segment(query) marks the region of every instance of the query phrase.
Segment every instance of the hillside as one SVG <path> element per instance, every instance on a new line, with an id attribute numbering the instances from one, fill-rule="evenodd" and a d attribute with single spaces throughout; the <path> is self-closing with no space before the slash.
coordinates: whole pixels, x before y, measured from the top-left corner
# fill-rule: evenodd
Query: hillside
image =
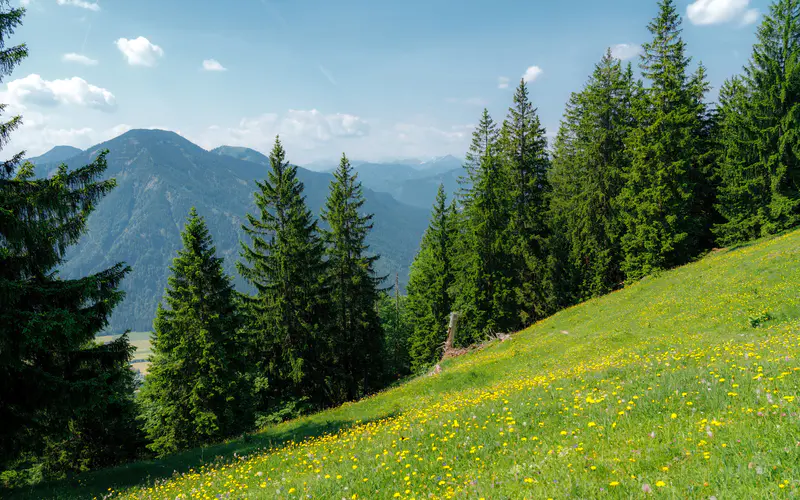
<path id="1" fill-rule="evenodd" d="M 79 498 L 108 495 L 114 498 L 317 498 L 630 498 L 653 492 L 672 498 L 770 498 L 796 495 L 800 482 L 796 472 L 800 437 L 797 433 L 800 397 L 800 230 L 775 238 L 715 252 L 696 263 L 646 279 L 630 287 L 559 313 L 506 340 L 443 363 L 441 374 L 420 377 L 362 401 L 274 427 L 241 441 L 84 475 L 78 482 L 52 485 L 29 492 L 31 498 Z"/>
<path id="2" fill-rule="evenodd" d="M 241 228 L 246 213 L 253 211 L 254 181 L 265 178 L 267 173 L 264 166 L 207 151 L 174 133 L 160 130 L 133 130 L 107 142 L 92 147 L 65 162 L 73 168 L 90 162 L 101 149 L 109 149 L 107 176 L 116 178 L 118 187 L 102 200 L 89 220 L 86 235 L 68 253 L 62 272 L 66 277 L 89 274 L 123 260 L 134 269 L 121 285 L 127 297 L 114 311 L 109 329 L 112 334 L 126 330 L 149 331 L 166 283 L 168 269 L 180 245 L 179 235 L 190 207 L 194 205 L 207 220 L 219 254 L 225 258 L 226 271 L 235 276 L 237 287 L 246 291 L 246 286 L 235 271 L 235 263 L 239 256 Z M 387 275 L 399 271 L 403 285 L 428 219 L 429 211 L 399 203 L 388 194 L 365 190 L 365 210 L 375 215 L 375 227 L 368 239 L 372 251 L 381 254 L 377 271 Z M 331 175 L 299 169 L 298 177 L 304 183 L 307 202 L 312 211 L 318 214 L 328 194 Z M 57 163 L 38 164 L 39 175 L 46 175 Z"/>
<path id="3" fill-rule="evenodd" d="M 70 146 L 56 146 L 43 154 L 36 157 L 28 158 L 27 160 L 34 164 L 48 164 L 53 163 L 58 164 L 82 153 L 83 153 L 83 150 Z"/>

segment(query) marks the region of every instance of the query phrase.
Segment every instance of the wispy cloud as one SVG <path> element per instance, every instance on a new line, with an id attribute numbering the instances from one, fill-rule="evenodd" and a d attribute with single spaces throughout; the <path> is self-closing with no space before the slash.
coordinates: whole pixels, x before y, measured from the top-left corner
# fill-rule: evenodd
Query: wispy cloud
<path id="1" fill-rule="evenodd" d="M 99 11 L 100 7 L 98 3 L 81 0 L 57 0 L 57 5 L 68 6 L 73 6 L 90 10 L 95 11 Z"/>
<path id="2" fill-rule="evenodd" d="M 320 71 L 327 79 L 331 84 L 336 85 L 337 85 L 337 83 L 331 74 L 326 68 L 321 65 L 318 66 L 318 67 Z"/>
<path id="3" fill-rule="evenodd" d="M 203 70 L 207 71 L 216 72 L 223 72 L 228 70 L 223 65 L 214 59 L 207 59 L 202 62 L 202 66 Z"/>
<path id="4" fill-rule="evenodd" d="M 615 58 L 621 60 L 627 60 L 635 57 L 642 53 L 642 48 L 640 45 L 623 43 L 624 44 L 618 44 L 611 47 L 611 55 Z"/>
<path id="5" fill-rule="evenodd" d="M 507 77 L 502 76 L 498 77 L 498 89 L 504 89 L 508 88 L 509 84 L 509 78 Z"/>
<path id="6" fill-rule="evenodd" d="M 72 62 L 88 66 L 93 66 L 98 64 L 98 61 L 82 54 L 74 53 L 67 53 L 62 56 L 62 61 L 67 62 Z"/>

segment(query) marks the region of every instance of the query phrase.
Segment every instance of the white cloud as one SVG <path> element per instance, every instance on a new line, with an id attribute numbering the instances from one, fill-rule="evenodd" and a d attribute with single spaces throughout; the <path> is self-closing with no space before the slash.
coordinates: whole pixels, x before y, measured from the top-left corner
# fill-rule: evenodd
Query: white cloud
<path id="1" fill-rule="evenodd" d="M 210 71 L 217 72 L 228 71 L 222 64 L 217 61 L 213 59 L 208 59 L 203 61 L 202 66 L 205 71 Z"/>
<path id="2" fill-rule="evenodd" d="M 73 53 L 67 53 L 62 56 L 62 61 L 67 62 L 72 62 L 88 66 L 93 66 L 98 64 L 98 61 L 81 54 Z"/>
<path id="3" fill-rule="evenodd" d="M 642 47 L 638 45 L 634 44 L 628 44 L 624 43 L 622 44 L 618 44 L 611 47 L 611 55 L 615 58 L 621 60 L 627 60 L 636 57 L 642 53 Z"/>
<path id="4" fill-rule="evenodd" d="M 744 24 L 750 24 L 756 21 L 758 17 L 758 11 L 755 9 L 749 9 L 750 0 L 696 0 L 687 7 L 687 16 L 692 23 L 696 25 L 707 25 L 727 23 L 738 20 Z"/>
<path id="5" fill-rule="evenodd" d="M 741 24 L 746 25 L 754 24 L 758 21 L 760 13 L 759 13 L 758 9 L 748 9 L 742 17 Z"/>
<path id="6" fill-rule="evenodd" d="M 526 71 L 522 77 L 522 78 L 527 84 L 534 81 L 544 72 L 541 68 L 537 66 L 530 66 Z"/>
<path id="7" fill-rule="evenodd" d="M 67 5 L 78 7 L 94 11 L 99 11 L 100 7 L 98 3 L 81 0 L 57 0 L 57 4 L 62 6 Z"/>
<path id="8" fill-rule="evenodd" d="M 25 77 L 8 83 L 8 98 L 10 102 L 22 105 L 28 103 L 51 107 L 63 104 L 68 104 L 87 107 L 104 111 L 113 111 L 116 107 L 115 96 L 108 90 L 90 84 L 81 78 L 77 77 L 50 81 L 43 79 L 39 74 L 32 74 Z"/>
<path id="9" fill-rule="evenodd" d="M 31 4 L 31 0 L 20 0 L 20 4 L 22 7 L 26 7 Z"/>
<path id="10" fill-rule="evenodd" d="M 158 59 L 164 56 L 164 52 L 162 48 L 153 44 L 146 37 L 140 36 L 135 39 L 120 38 L 115 43 L 117 47 L 127 59 L 128 64 L 132 65 L 147 66 L 154 66 Z"/>
<path id="11" fill-rule="evenodd" d="M 508 88 L 509 84 L 509 79 L 510 78 L 501 76 L 499 77 L 498 78 L 498 88 L 500 89 L 504 89 Z"/>

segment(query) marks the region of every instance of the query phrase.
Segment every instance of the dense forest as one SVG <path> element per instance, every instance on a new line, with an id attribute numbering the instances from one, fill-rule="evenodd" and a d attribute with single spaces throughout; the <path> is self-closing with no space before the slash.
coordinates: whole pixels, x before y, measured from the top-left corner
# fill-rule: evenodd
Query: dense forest
<path id="1" fill-rule="evenodd" d="M 376 259 L 364 241 L 372 227 L 372 215 L 363 212 L 364 196 L 358 177 L 343 154 L 322 213 L 314 214 L 306 204 L 303 187 L 278 138 L 255 196 L 257 211 L 247 216 L 237 271 L 256 290 L 250 295 L 237 291 L 223 267 L 202 214 L 190 211 L 182 235 L 183 246 L 171 265 L 169 283 L 153 324 L 151 372 L 140 385 L 129 366 L 132 350 L 126 336 L 101 346 L 94 339 L 124 296 L 118 287 L 130 269 L 123 263 L 78 279 L 62 279 L 57 272 L 68 247 L 76 243 L 99 200 L 116 186 L 113 179 L 104 179 L 105 151 L 81 169 L 61 168 L 50 178 L 37 178 L 21 152 L 0 165 L 0 414 L 0 482 L 8 488 L 148 456 L 168 454 L 246 433 L 265 425 L 369 395 L 408 375 L 427 372 L 441 357 L 450 311 L 459 312 L 456 346 L 471 346 L 494 334 L 517 331 L 567 306 L 604 294 L 659 271 L 690 262 L 710 250 L 785 231 L 800 224 L 800 0 L 776 0 L 762 20 L 748 64 L 720 88 L 718 103 L 710 103 L 705 66 L 692 63 L 681 35 L 681 19 L 673 0 L 660 0 L 639 63 L 639 74 L 606 51 L 582 88 L 570 97 L 554 144 L 550 146 L 525 82 L 521 80 L 505 119 L 499 124 L 484 110 L 467 153 L 461 191 L 450 201 L 441 188 L 412 269 L 406 297 L 375 271 Z M 7 77 L 27 54 L 27 46 L 7 44 L 26 11 L 0 0 L 0 73 Z M 5 145 L 22 118 L 16 115 L 0 125 L 0 145 Z"/>

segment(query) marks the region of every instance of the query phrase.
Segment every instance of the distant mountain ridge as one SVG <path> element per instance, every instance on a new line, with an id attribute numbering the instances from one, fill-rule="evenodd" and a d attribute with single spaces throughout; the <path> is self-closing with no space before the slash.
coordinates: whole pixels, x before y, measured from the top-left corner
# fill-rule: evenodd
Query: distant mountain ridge
<path id="1" fill-rule="evenodd" d="M 38 164 L 45 164 L 56 163 L 64 161 L 83 153 L 83 150 L 71 146 L 62 145 L 54 147 L 45 153 L 39 156 L 26 159 L 35 165 Z"/>
<path id="2" fill-rule="evenodd" d="M 451 155 L 447 155 L 426 160 L 414 159 L 405 159 L 394 162 L 376 162 L 350 161 L 364 187 L 379 192 L 387 193 L 402 203 L 425 209 L 430 209 L 435 199 L 439 184 L 443 184 L 449 197 L 453 197 L 459 188 L 458 179 L 463 173 L 463 161 Z M 267 156 L 255 150 L 244 147 L 221 146 L 210 151 L 215 154 L 227 156 L 263 165 L 269 165 L 269 160 Z M 329 171 L 335 169 L 334 162 L 316 161 L 314 171 Z"/>
<path id="3" fill-rule="evenodd" d="M 116 178 L 117 187 L 102 200 L 88 221 L 87 234 L 69 252 L 60 273 L 68 277 L 83 275 L 107 268 L 120 260 L 127 263 L 134 269 L 121 285 L 127 296 L 113 313 L 108 331 L 118 333 L 128 329 L 139 331 L 150 330 L 157 304 L 162 298 L 170 265 L 180 246 L 180 231 L 191 206 L 196 206 L 199 213 L 206 218 L 219 255 L 225 258 L 225 270 L 235 277 L 237 289 L 249 289 L 235 271 L 235 262 L 239 259 L 240 239 L 245 238 L 241 229 L 246 213 L 254 211 L 253 194 L 256 188 L 254 181 L 266 178 L 268 168 L 257 163 L 207 151 L 173 132 L 158 130 L 132 130 L 112 140 L 94 146 L 65 161 L 72 168 L 90 163 L 102 149 L 109 149 L 107 176 Z M 398 271 L 403 285 L 428 221 L 429 211 L 401 203 L 387 194 L 365 189 L 365 211 L 373 213 L 375 226 L 368 239 L 372 251 L 382 255 L 377 267 L 381 274 L 388 275 Z M 304 183 L 307 202 L 314 213 L 318 215 L 328 193 L 331 175 L 298 168 L 298 177 Z M 37 173 L 45 176 L 52 163 L 37 162 Z"/>

